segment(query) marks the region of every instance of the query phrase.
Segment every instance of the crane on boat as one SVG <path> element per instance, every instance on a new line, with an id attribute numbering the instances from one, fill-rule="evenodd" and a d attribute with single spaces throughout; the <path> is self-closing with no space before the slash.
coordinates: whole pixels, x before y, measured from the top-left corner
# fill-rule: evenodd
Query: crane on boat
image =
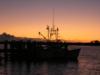
<path id="1" fill-rule="evenodd" d="M 42 36 L 46 41 L 47 39 L 41 32 L 37 33 Z"/>

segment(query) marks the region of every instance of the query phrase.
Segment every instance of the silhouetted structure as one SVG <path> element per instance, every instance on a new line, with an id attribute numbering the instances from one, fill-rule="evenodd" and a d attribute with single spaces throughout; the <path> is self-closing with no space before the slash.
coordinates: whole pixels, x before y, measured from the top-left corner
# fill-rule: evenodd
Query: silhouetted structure
<path id="1" fill-rule="evenodd" d="M 6 41 L 1 43 L 0 44 L 4 45 L 4 48 L 2 49 L 0 49 L 0 53 L 4 53 L 4 57 L 5 55 L 4 59 L 10 58 L 10 60 L 21 60 L 19 59 L 24 60 L 37 60 L 35 61 L 40 60 L 77 60 L 77 59 L 79 55 L 80 49 L 75 49 L 71 51 L 69 51 L 67 47 L 68 45 L 67 43 L 57 42 L 50 42 L 52 41 L 43 42 L 29 41 L 23 42 L 25 41 L 9 41 L 11 42 Z"/>
<path id="2" fill-rule="evenodd" d="M 39 34 L 40 35 L 46 40 L 44 41 L 21 41 L 23 40 L 17 41 L 5 41 L 0 43 L 1 44 L 5 45 L 4 46 L 4 48 L 2 49 L 0 49 L 0 53 L 4 53 L 6 55 L 4 55 L 6 59 L 9 58 L 13 59 L 14 60 L 21 60 L 19 59 L 24 60 L 24 59 L 27 60 L 25 59 L 30 60 L 49 60 L 47 61 L 52 60 L 77 60 L 78 57 L 80 52 L 80 49 L 76 49 L 69 51 L 68 48 L 68 43 L 63 42 L 59 41 L 58 37 L 59 35 L 59 31 L 58 27 L 55 27 L 54 20 L 54 10 L 53 13 L 53 18 L 52 27 L 47 26 L 47 37 L 48 35 L 47 39 L 40 31 Z M 53 37 L 54 35 L 54 39 Z"/>

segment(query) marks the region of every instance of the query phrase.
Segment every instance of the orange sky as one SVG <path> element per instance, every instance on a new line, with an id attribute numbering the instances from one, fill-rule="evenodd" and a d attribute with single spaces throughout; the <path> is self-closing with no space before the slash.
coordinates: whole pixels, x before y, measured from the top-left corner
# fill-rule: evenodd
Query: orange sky
<path id="1" fill-rule="evenodd" d="M 6 32 L 17 36 L 26 37 L 34 37 L 32 38 L 40 37 L 38 34 L 39 31 L 43 33 L 46 37 L 46 25 L 52 25 L 52 8 L 55 8 L 55 25 L 59 27 L 60 31 L 59 34 L 60 32 L 59 38 L 61 39 L 77 41 L 87 41 L 96 40 L 100 40 L 100 28 L 99 30 L 100 24 L 100 1 L 96 0 L 95 1 L 93 0 L 81 0 L 77 1 L 71 0 L 72 1 L 66 0 L 31 0 L 27 1 L 19 0 L 12 0 L 8 1 L 6 0 L 2 0 L 4 1 L 0 1 L 0 33 Z"/>

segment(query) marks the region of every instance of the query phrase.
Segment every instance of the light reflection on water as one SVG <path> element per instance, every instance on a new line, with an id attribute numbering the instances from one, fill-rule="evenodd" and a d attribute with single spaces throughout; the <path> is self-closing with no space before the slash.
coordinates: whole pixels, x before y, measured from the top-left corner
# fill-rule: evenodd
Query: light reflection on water
<path id="1" fill-rule="evenodd" d="M 38 63 L 32 62 L 7 62 L 1 61 L 0 64 L 0 75 L 100 75 L 100 54 L 99 56 L 100 51 L 100 47 L 94 47 L 84 46 L 86 47 L 81 46 L 82 50 L 81 48 L 81 52 L 80 55 L 78 59 L 78 63 L 72 62 L 57 62 L 59 63 L 55 62 L 43 62 L 39 63 L 38 61 Z"/>

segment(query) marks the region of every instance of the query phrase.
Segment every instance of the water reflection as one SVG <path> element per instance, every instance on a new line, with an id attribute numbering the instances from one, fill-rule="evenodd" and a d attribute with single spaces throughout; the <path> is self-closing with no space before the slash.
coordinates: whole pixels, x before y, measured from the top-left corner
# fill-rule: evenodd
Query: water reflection
<path id="1" fill-rule="evenodd" d="M 74 72 L 77 73 L 77 74 L 78 75 L 78 74 L 77 70 L 78 72 L 78 64 L 76 63 L 60 62 L 61 63 L 53 62 L 25 62 L 27 61 L 21 62 L 13 62 L 7 61 L 9 62 L 1 62 L 0 69 L 0 73 L 2 73 L 2 75 L 65 75 L 70 73 L 70 75 L 72 71 L 74 75 Z"/>
<path id="2" fill-rule="evenodd" d="M 100 53 L 99 49 L 100 51 L 100 47 L 96 48 L 98 47 L 95 48 L 95 47 L 90 48 L 92 47 L 83 47 L 83 48 L 80 55 L 78 62 L 38 62 L 22 61 L 0 61 L 0 75 L 100 75 L 100 54 L 98 53 Z"/>

